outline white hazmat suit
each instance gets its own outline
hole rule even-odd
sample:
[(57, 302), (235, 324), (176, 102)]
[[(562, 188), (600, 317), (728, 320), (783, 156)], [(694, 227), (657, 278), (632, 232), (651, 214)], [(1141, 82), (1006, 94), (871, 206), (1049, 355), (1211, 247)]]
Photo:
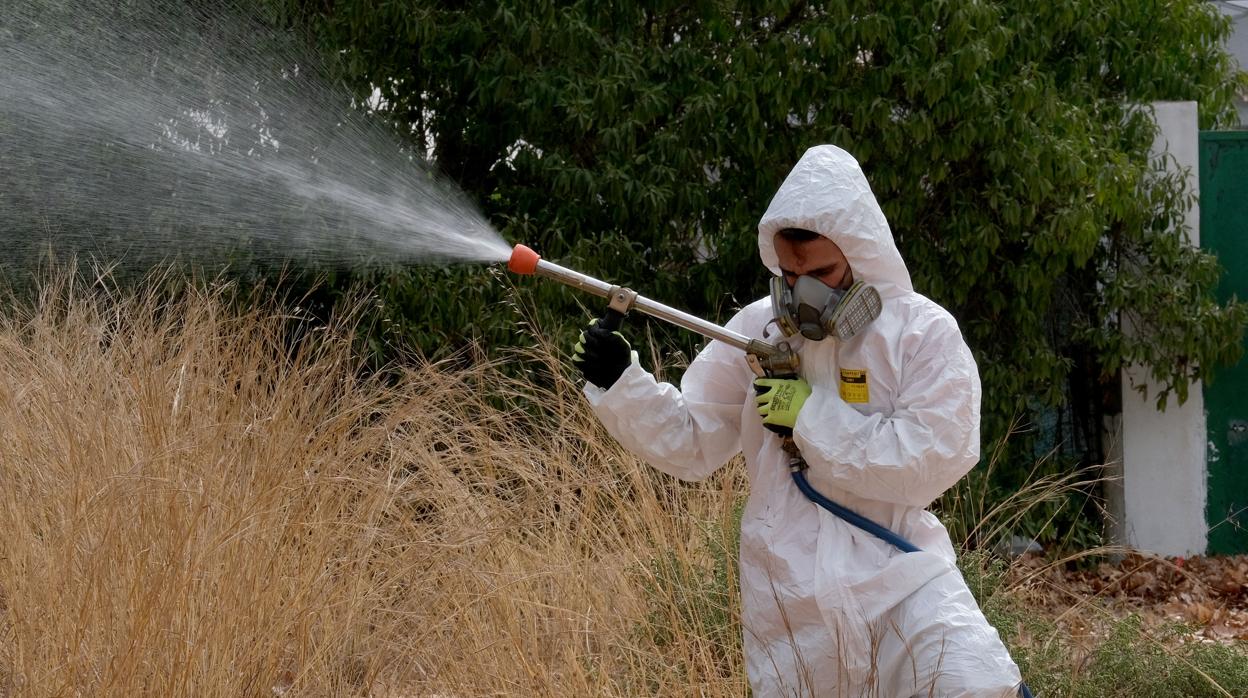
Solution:
[[(922, 549), (906, 554), (809, 502), (793, 484), (779, 438), (764, 428), (754, 403), (753, 376), (741, 351), (713, 340), (690, 365), (679, 388), (657, 381), (634, 361), (608, 391), (587, 384), (584, 393), (613, 437), (660, 470), (687, 481), (703, 478), (743, 451), (751, 487), (741, 522), (740, 569), (745, 655), (754, 696), (1014, 696), (1021, 676), (994, 628), (984, 618), (955, 565), (955, 553), (946, 529), (924, 508), (967, 473), (978, 461), (980, 386), (976, 365), (951, 314), (915, 291), (882, 213), (857, 162), (839, 147), (821, 146), (808, 150), (783, 183), (759, 224), (759, 249), (764, 266), (779, 274), (773, 236), (783, 228), (805, 228), (832, 239), (847, 257), (855, 279), (873, 285), (883, 298), (883, 314), (850, 341), (790, 339), (812, 392), (799, 413), (793, 436), (809, 466), (808, 479), (821, 494), (893, 530)], [(737, 312), (726, 327), (752, 337), (780, 340), (767, 297)]]

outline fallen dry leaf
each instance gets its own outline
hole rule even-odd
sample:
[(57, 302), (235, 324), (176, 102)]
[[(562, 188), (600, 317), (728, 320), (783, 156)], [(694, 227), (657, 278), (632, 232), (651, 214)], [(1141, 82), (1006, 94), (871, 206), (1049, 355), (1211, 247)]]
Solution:
[[(1194, 627), (1190, 640), (1198, 642), (1230, 642), (1248, 640), (1248, 556), (1195, 557), (1166, 559), (1139, 554), (1127, 554), (1118, 562), (1102, 561), (1092, 568), (1082, 568), (1076, 564), (1056, 565), (1034, 555), (1021, 558), (1011, 567), (1010, 582), (1026, 588), (1017, 590), (1026, 594), (1029, 602), (1046, 609), (1061, 620), (1063, 631), (1073, 638), (1091, 637), (1103, 631), (1107, 620), (1135, 613), (1148, 625), (1179, 622)], [(1074, 606), (1092, 603), (1103, 612), (1089, 612)]]

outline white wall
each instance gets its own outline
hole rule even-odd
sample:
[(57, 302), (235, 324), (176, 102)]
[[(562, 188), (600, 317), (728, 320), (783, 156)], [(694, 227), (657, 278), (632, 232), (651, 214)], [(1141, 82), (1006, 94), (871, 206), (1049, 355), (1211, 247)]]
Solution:
[[(1188, 401), (1180, 406), (1172, 395), (1164, 412), (1156, 410), (1155, 401), (1158, 389), (1141, 369), (1129, 368), (1123, 374), (1123, 412), (1121, 422), (1121, 520), (1116, 528), (1130, 546), (1168, 556), (1199, 554), (1205, 551), (1207, 535), (1205, 515), (1206, 489), (1206, 432), (1202, 385), (1198, 382), (1190, 385)], [(1166, 102), (1152, 104), (1161, 132), (1154, 146), (1154, 153), (1169, 152), (1177, 161), (1178, 168), (1186, 169), (1193, 192), (1198, 192), (1198, 139), (1197, 106), (1195, 102)], [(1191, 244), (1199, 245), (1199, 205), (1186, 214)], [(1148, 397), (1143, 399), (1133, 386), (1146, 385)], [(1120, 508), (1111, 504), (1111, 511)]]

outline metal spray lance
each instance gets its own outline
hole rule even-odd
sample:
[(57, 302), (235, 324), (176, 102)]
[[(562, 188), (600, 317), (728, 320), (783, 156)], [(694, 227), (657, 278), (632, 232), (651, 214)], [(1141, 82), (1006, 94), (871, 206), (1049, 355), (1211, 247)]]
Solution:
[[(607, 299), (611, 310), (603, 320), (605, 328), (615, 330), (625, 315), (633, 309), (740, 349), (746, 353), (746, 360), (753, 372), (760, 377), (789, 378), (796, 376), (799, 366), (798, 356), (785, 341), (775, 344), (743, 335), (640, 295), (628, 288), (611, 284), (542, 259), (535, 251), (517, 243), (508, 262), (508, 269), (516, 274), (543, 276)], [(805, 474), (807, 467), (791, 432), (780, 434), (783, 448), (790, 458), (789, 467), (793, 479), (799, 489), (808, 499), (851, 524), (878, 537), (905, 552), (917, 552), (918, 548), (888, 529), (825, 497), (810, 485)]]
[(604, 328), (616, 330), (622, 317), (635, 310), (742, 350), (752, 370), (760, 377), (791, 377), (798, 373), (798, 356), (784, 341), (777, 344), (748, 337), (687, 313), (647, 298), (626, 287), (611, 284), (542, 259), (535, 251), (517, 243), (508, 262), (508, 269), (516, 274), (542, 276), (607, 299), (609, 308), (617, 312), (604, 318)]

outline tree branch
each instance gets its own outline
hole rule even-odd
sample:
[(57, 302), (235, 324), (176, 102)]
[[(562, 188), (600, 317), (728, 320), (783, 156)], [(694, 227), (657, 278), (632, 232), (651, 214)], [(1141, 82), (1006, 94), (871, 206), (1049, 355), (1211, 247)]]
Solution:
[(806, 0), (801, 0), (792, 6), (786, 16), (778, 22), (774, 28), (773, 33), (781, 33), (798, 21), (805, 10), (808, 4)]

